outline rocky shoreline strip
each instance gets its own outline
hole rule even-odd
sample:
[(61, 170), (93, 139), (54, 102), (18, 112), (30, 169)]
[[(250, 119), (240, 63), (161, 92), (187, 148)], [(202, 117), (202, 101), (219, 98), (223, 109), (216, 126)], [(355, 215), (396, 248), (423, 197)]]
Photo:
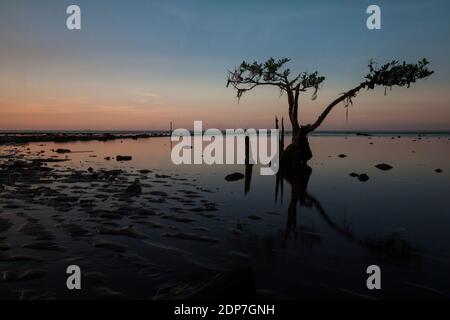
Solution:
[(123, 134), (101, 133), (0, 133), (0, 145), (5, 144), (27, 143), (32, 142), (63, 142), (86, 141), (104, 141), (128, 139), (134, 139), (134, 140), (147, 138), (160, 137), (166, 137), (170, 136), (170, 132), (166, 131), (164, 132), (145, 133), (133, 134)]

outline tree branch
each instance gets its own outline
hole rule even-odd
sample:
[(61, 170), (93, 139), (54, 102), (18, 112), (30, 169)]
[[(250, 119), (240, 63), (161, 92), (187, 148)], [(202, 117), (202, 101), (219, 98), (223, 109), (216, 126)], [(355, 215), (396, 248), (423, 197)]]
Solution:
[(363, 82), (358, 86), (346, 92), (329, 104), (315, 122), (304, 127), (307, 134), (317, 129), (322, 123), (334, 107), (341, 102), (345, 101), (347, 105), (352, 103), (352, 100), (361, 89), (365, 88), (371, 90), (378, 86), (390, 87), (394, 86), (405, 87), (410, 87), (411, 83), (414, 83), (418, 80), (429, 76), (435, 72), (430, 70), (426, 67), (429, 63), (426, 59), (422, 59), (416, 64), (407, 64), (405, 61), (401, 64), (395, 60), (385, 64), (378, 69), (373, 61), (369, 61), (369, 73), (365, 76), (366, 81)]
[(345, 101), (346, 99), (350, 99), (356, 96), (356, 93), (367, 85), (366, 81), (365, 83), (362, 83), (358, 86), (346, 92), (338, 98), (329, 104), (315, 122), (306, 126), (305, 127), (306, 132), (309, 133), (313, 131), (319, 127), (334, 107), (341, 102)]

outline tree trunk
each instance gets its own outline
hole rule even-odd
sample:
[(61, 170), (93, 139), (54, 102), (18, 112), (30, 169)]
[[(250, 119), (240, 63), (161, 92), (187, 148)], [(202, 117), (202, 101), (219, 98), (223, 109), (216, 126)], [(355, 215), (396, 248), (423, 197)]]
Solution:
[(309, 131), (307, 129), (309, 128), (300, 126), (298, 120), (298, 100), (299, 92), (295, 90), (295, 95), (292, 91), (288, 91), (289, 113), (289, 117), (292, 127), (292, 142), (281, 155), (281, 165), (288, 166), (288, 167), (302, 165), (306, 164), (308, 160), (312, 159), (312, 153), (309, 145), (308, 136)]
[(281, 157), (281, 166), (296, 167), (300, 165), (304, 165), (312, 158), (312, 154), (309, 143), (308, 136), (308, 132), (301, 126), (295, 135), (293, 131), (292, 145), (291, 143), (282, 154)]
[(312, 157), (312, 153), (309, 144), (308, 135), (319, 127), (334, 107), (347, 99), (350, 99), (356, 95), (356, 93), (367, 86), (367, 82), (364, 82), (356, 87), (346, 92), (329, 104), (315, 122), (305, 126), (300, 126), (298, 120), (298, 95), (293, 96), (292, 91), (288, 93), (289, 111), (289, 115), (292, 126), (292, 144), (288, 146), (281, 156), (281, 166), (290, 167), (296, 167), (300, 165), (305, 165)]

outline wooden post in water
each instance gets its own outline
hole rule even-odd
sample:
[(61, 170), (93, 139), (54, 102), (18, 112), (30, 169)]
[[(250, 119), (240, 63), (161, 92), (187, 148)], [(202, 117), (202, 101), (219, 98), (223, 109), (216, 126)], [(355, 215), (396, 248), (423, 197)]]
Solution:
[(253, 164), (250, 163), (250, 137), (246, 135), (245, 138), (245, 170), (244, 191), (245, 196), (250, 190), (251, 184), (252, 172)]
[(250, 163), (249, 159), (250, 155), (250, 140), (249, 136), (246, 135), (245, 138), (245, 165), (249, 165)]

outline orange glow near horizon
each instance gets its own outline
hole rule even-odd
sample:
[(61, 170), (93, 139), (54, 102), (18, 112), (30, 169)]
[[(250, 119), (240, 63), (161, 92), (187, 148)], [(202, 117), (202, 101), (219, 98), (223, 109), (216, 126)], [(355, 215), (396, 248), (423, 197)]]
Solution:
[[(86, 88), (57, 88), (53, 91), (39, 85), (35, 87), (29, 85), (19, 90), (10, 84), (8, 89), (2, 86), (0, 102), (0, 130), (167, 130), (172, 120), (176, 127), (191, 128), (194, 120), (204, 120), (204, 126), (223, 129), (240, 127), (269, 128), (274, 127), (274, 116), (283, 117), (287, 120), (287, 104), (285, 96), (279, 97), (276, 90), (259, 89), (249, 93), (238, 103), (232, 89), (216, 88), (207, 84), (204, 92), (197, 86), (186, 86), (175, 95), (166, 90), (161, 94), (156, 90), (126, 90), (120, 87)], [(349, 107), (349, 121), (347, 124), (344, 105), (336, 106), (320, 130), (450, 130), (449, 98), (435, 92), (430, 94), (425, 87), (407, 89), (395, 89), (384, 96), (381, 89), (374, 92), (362, 92), (354, 101), (354, 105)], [(328, 103), (336, 97), (339, 90), (324, 87), (317, 101), (310, 101), (310, 94), (305, 94), (300, 105), (300, 120), (303, 124), (312, 122)], [(290, 124), (286, 121), (286, 128), (290, 128)]]

